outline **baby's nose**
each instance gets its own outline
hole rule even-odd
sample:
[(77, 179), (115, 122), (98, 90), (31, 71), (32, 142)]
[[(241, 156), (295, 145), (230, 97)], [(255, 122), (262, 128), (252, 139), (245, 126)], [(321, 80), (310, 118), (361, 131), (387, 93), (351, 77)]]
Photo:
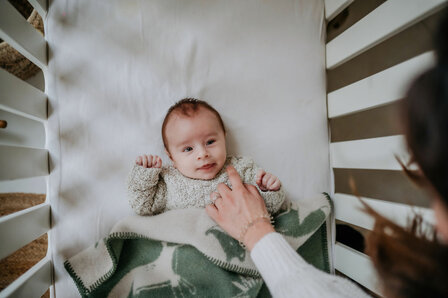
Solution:
[(197, 158), (200, 159), (205, 158), (209, 156), (208, 153), (207, 149), (205, 148), (201, 148), (198, 153), (198, 154)]

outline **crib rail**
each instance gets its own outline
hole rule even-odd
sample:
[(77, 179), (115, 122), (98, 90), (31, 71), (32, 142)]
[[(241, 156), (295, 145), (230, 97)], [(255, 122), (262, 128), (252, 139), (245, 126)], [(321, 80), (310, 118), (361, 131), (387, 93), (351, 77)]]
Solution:
[(433, 52), (427, 52), (369, 77), (332, 92), (328, 94), (328, 116), (332, 118), (367, 109), (369, 109), (395, 101), (401, 99), (405, 96), (405, 92), (408, 85), (408, 80), (403, 80), (403, 77), (408, 77), (413, 74), (417, 74), (421, 72), (434, 62), (434, 56)]
[[(409, 158), (401, 128), (397, 121), (397, 101), (403, 98), (411, 79), (435, 63), (431, 44), (417, 44), (431, 42), (429, 38), (412, 37), (412, 33), (428, 31), (426, 25), (424, 30), (415, 30), (415, 26), (427, 21), (447, 6), (447, 0), (431, 0), (427, 1), (411, 0), (373, 0), (369, 2), (382, 2), (377, 5), (365, 4), (373, 7), (371, 11), (326, 44), (328, 86), (334, 86), (327, 95), (328, 113), (331, 135), (330, 152), (334, 174), (335, 188), (334, 202), (335, 208), (335, 217), (338, 223), (347, 224), (358, 229), (363, 233), (373, 228), (373, 219), (362, 211), (362, 206), (349, 184), (349, 180), (354, 181), (358, 194), (377, 211), (401, 225), (407, 225), (409, 218), (417, 212), (429, 223), (434, 222), (434, 216), (424, 192), (412, 184), (403, 173), (395, 155), (406, 163)], [(365, 254), (341, 243), (336, 243), (334, 259), (336, 269), (375, 293), (381, 295), (372, 264)], [(338, 13), (345, 9), (344, 14), (357, 13), (353, 10), (363, 6), (362, 0), (347, 1), (337, 0), (325, 0), (327, 21), (338, 20)], [(402, 51), (402, 57), (397, 58), (397, 53), (384, 52), (385, 45), (394, 38), (395, 52), (398, 46), (408, 48), (411, 41), (416, 44), (416, 50)], [(339, 81), (335, 84), (335, 74), (358, 79), (354, 80)], [(379, 69), (377, 63), (388, 66)]]
[[(352, 195), (342, 194), (340, 193), (335, 195), (335, 213), (336, 219), (349, 223), (368, 230), (372, 230), (374, 222), (370, 216), (366, 216), (362, 209), (364, 208), (358, 198)], [(408, 225), (408, 219), (415, 211), (422, 215), (425, 220), (429, 222), (433, 221), (433, 215), (430, 209), (401, 204), (379, 200), (366, 198), (367, 197), (361, 197), (367, 204), (386, 217), (395, 219), (395, 222), (403, 226)]]
[(46, 44), (45, 40), (20, 14), (8, 1), (0, 1), (0, 33), (3, 39), (35, 64), (41, 68), (45, 68), (47, 63)]
[(25, 82), (4, 70), (0, 68), (0, 88), (2, 91), (0, 95), (0, 109), (8, 111), (28, 117), (37, 117), (38, 119), (43, 120), (47, 118), (47, 98), (46, 94), (33, 86)]
[(325, 0), (325, 16), (327, 21), (330, 21), (337, 15), (353, 2), (355, 0)]
[[(37, 189), (34, 185), (36, 181), (45, 182), (42, 177), (49, 176), (49, 154), (45, 144), (45, 124), (47, 120), (47, 96), (44, 92), (4, 70), (0, 68), (0, 119), (7, 121), (8, 126), (0, 131), (0, 187), (3, 193), (13, 191), (27, 192)], [(38, 205), (0, 218), (0, 260), (42, 235), (50, 231), (51, 225), (49, 197), (44, 204)], [(0, 1), (0, 38), (5, 41), (42, 70), (45, 78), (47, 70), (47, 44), (45, 38), (23, 18), (17, 10), (7, 1)], [(52, 283), (52, 276), (51, 253), (47, 250), (47, 256), (12, 283), (0, 293), (0, 297), (39, 297), (47, 291)], [(47, 0), (30, 0), (30, 3), (43, 19), (47, 13)]]
[(0, 258), (3, 258), (47, 232), (50, 228), (50, 204), (43, 204), (6, 216), (0, 218), (0, 235), (1, 239), (8, 239), (8, 241), (4, 241), (0, 249)]
[[(23, 146), (37, 148), (45, 148), (45, 129), (44, 125), (40, 122), (32, 119), (26, 118), (16, 114), (5, 111), (0, 109), (0, 119), (7, 121), (7, 126), (2, 133), (2, 137), (0, 140), (0, 145), (6, 145)], [(16, 137), (20, 135), (20, 138)]]
[(357, 169), (349, 168), (333, 168), (334, 173), (335, 189), (336, 194), (353, 194), (353, 190), (350, 181), (354, 181), (358, 195), (363, 197), (379, 199), (385, 201), (403, 204), (428, 208), (429, 204), (425, 191), (419, 188), (413, 183), (409, 179), (402, 171), (396, 170)]
[(332, 143), (330, 146), (332, 157), (333, 167), (338, 168), (378, 169), (391, 170), (401, 170), (400, 166), (391, 151), (400, 158), (405, 161), (409, 160), (408, 154), (404, 147), (405, 142), (402, 136), (389, 136), (377, 138)]
[(7, 171), (3, 170), (0, 175), (0, 180), (10, 180), (30, 177), (47, 175), (49, 174), (48, 167), (48, 151), (44, 149), (27, 148), (15, 146), (0, 146), (0, 164), (2, 169), (8, 169)]
[(338, 37), (327, 44), (327, 68), (332, 69), (381, 42), (393, 35), (403, 30), (443, 7), (446, 1), (442, 0), (408, 1), (410, 0), (388, 0), (364, 18)]
[(371, 262), (368, 257), (349, 247), (339, 243), (337, 243), (334, 251), (335, 267), (337, 267), (339, 271), (350, 277), (357, 282), (361, 284), (373, 292), (379, 293), (380, 291), (378, 284), (376, 275)]
[(42, 18), (46, 18), (45, 17), (47, 13), (48, 1), (46, 0), (29, 0), (29, 2), (37, 11)]
[(49, 283), (48, 276), (51, 276), (52, 267), (51, 266), (51, 261), (49, 257), (46, 257), (34, 266), (13, 283), (0, 294), (1, 297), (40, 297), (49, 288)]

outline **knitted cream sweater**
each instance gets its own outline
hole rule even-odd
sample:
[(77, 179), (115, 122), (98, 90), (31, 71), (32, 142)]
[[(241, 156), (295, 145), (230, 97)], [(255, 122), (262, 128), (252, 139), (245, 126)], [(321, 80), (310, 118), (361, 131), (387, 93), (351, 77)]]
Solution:
[[(257, 172), (260, 168), (249, 158), (245, 157), (233, 157), (231, 156), (226, 159), (224, 166), (214, 179), (210, 180), (204, 180), (192, 179), (184, 176), (176, 169), (172, 165), (159, 168), (145, 168), (135, 164), (132, 169), (128, 178), (127, 184), (129, 201), (131, 206), (138, 215), (153, 215), (168, 210), (192, 207), (204, 207), (212, 202), (209, 195), (216, 190), (219, 183), (224, 183), (231, 186), (225, 168), (229, 165), (233, 165), (239, 174), (244, 183), (256, 185), (256, 176)], [(280, 190), (275, 192), (269, 191), (264, 192), (259, 190), (266, 204), (267, 208), (270, 213), (276, 213), (280, 208), (285, 199), (285, 194), (282, 187)]]

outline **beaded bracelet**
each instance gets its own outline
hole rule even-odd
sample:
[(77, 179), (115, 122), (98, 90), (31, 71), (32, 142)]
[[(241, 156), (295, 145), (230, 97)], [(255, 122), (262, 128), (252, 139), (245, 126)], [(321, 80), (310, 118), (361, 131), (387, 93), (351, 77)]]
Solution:
[(242, 228), (240, 232), (239, 242), (240, 246), (246, 249), (246, 247), (244, 243), (243, 242), (245, 236), (249, 228), (253, 226), (256, 223), (263, 220), (268, 220), (272, 225), (274, 222), (273, 218), (269, 213), (265, 213), (265, 214), (255, 217), (255, 219), (253, 219)]

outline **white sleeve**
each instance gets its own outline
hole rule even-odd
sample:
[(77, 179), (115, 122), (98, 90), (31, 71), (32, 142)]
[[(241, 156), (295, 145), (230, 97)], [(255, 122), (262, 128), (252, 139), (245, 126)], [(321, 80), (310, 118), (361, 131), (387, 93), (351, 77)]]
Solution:
[(353, 283), (345, 278), (329, 274), (320, 270), (309, 264), (296, 252), (292, 248), (280, 233), (269, 233), (262, 238), (254, 247), (251, 253), (251, 257), (268, 287), (273, 297), (365, 297), (369, 297), (366, 293)]

